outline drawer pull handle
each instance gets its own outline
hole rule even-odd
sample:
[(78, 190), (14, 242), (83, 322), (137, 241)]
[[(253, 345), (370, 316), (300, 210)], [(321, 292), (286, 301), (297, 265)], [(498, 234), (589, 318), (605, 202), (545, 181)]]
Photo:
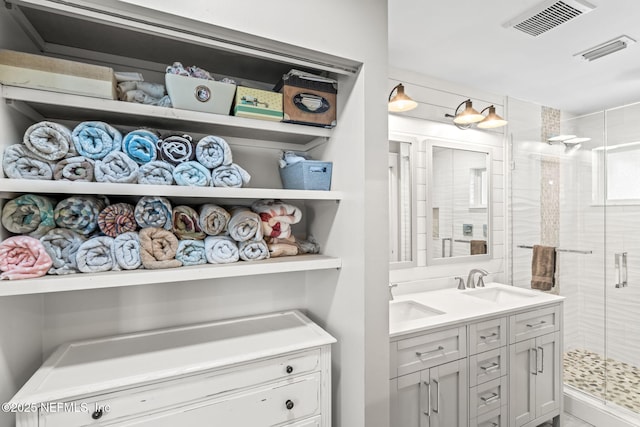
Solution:
[(439, 347), (435, 349), (430, 351), (422, 352), (416, 352), (416, 356), (419, 358), (420, 358), (425, 355), (444, 350), (444, 347), (442, 346), (437, 346)]
[(294, 408), (294, 404), (291, 400), (287, 400), (285, 403), (286, 408), (289, 410), (293, 409)]
[(485, 404), (488, 404), (494, 401), (499, 399), (499, 397), (500, 397), (498, 393), (493, 393), (488, 397), (484, 397), (484, 396), (480, 398)]
[(487, 340), (486, 339), (498, 336), (498, 334), (497, 332), (493, 332), (493, 333), (487, 336), (482, 335), (479, 337), (483, 340)]
[(499, 425), (499, 424), (495, 422), (492, 422), (488, 423), (481, 425), (484, 427), (488, 426), (493, 427), (498, 427)]
[(291, 374), (293, 371), (293, 367), (289, 365), (286, 368), (286, 373)]
[(91, 414), (92, 419), (96, 420), (100, 419), (103, 415), (103, 413), (104, 413), (102, 408), (100, 408), (96, 410)]
[(529, 328), (540, 327), (547, 323), (543, 320), (536, 324), (527, 324), (525, 325)]
[(498, 364), (500, 363), (494, 362), (491, 365), (487, 366), (480, 366), (481, 369), (485, 371), (485, 373), (489, 373), (499, 369), (500, 365)]

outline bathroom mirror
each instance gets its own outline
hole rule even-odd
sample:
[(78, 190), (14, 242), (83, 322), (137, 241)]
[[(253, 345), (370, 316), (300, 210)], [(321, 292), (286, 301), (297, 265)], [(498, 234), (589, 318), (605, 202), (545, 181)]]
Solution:
[(490, 257), (491, 223), (490, 201), (491, 189), (490, 153), (474, 146), (456, 142), (434, 141), (427, 141), (427, 231), (427, 264), (441, 264), (468, 259), (478, 260)]
[(388, 169), (389, 213), (389, 257), (391, 269), (415, 266), (417, 242), (415, 235), (416, 225), (416, 196), (415, 189), (416, 185), (414, 177), (413, 152), (415, 148), (415, 142), (407, 139), (403, 140), (399, 138), (398, 140), (389, 140)]

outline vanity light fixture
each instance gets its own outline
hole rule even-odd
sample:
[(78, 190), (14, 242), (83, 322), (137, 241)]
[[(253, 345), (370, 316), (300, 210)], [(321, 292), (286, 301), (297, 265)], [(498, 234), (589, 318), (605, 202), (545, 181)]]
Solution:
[(491, 129), (500, 127), (505, 126), (508, 122), (498, 115), (496, 114), (495, 110), (495, 106), (491, 105), (491, 106), (487, 107), (480, 112), (482, 113), (488, 109), (489, 111), (486, 117), (481, 121), (477, 124), (478, 128), (485, 129)]
[[(492, 105), (479, 112), (473, 108), (471, 99), (467, 99), (458, 105), (455, 111), (454, 115), (449, 114), (445, 114), (445, 117), (449, 118), (453, 118), (453, 123), (460, 129), (466, 130), (470, 128), (472, 124), (477, 123), (477, 126), (482, 129), (490, 129), (505, 126), (508, 122), (495, 113), (495, 106)], [(459, 112), (459, 111), (463, 104), (465, 106), (463, 111)], [(482, 114), (489, 109), (489, 113), (485, 116)]]
[[(393, 112), (402, 112), (409, 111), (417, 107), (418, 103), (404, 93), (404, 84), (400, 83), (391, 90), (389, 96), (388, 107), (388, 111)], [(392, 96), (395, 91), (395, 94), (392, 98)]]

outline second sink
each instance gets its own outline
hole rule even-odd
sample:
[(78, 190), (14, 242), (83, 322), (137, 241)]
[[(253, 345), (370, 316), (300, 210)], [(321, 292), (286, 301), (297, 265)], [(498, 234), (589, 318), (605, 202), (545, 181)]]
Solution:
[(444, 314), (443, 312), (410, 300), (403, 301), (391, 302), (389, 304), (389, 318), (391, 324), (401, 322), (405, 322), (424, 318)]
[(521, 291), (504, 287), (488, 287), (486, 288), (480, 288), (469, 290), (464, 292), (466, 295), (498, 303), (508, 303), (525, 299), (532, 298), (538, 296), (534, 293), (531, 293), (525, 290)]

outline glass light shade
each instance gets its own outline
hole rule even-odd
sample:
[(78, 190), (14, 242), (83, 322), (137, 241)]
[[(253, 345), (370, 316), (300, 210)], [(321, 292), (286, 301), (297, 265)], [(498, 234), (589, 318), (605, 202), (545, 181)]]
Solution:
[(547, 142), (556, 142), (561, 141), (559, 142), (570, 140), (577, 137), (575, 136), (577, 135), (565, 134), (560, 134), (562, 135), (557, 135), (553, 137), (548, 138)]
[(403, 112), (411, 110), (417, 107), (417, 102), (412, 99), (404, 93), (404, 87), (402, 84), (398, 84), (394, 89), (392, 89), (391, 93), (396, 90), (395, 96), (390, 97), (388, 105), (388, 111), (395, 112)]
[(495, 107), (493, 106), (488, 107), (489, 111), (488, 115), (481, 121), (477, 125), (478, 128), (485, 129), (489, 129), (501, 127), (507, 125), (508, 122), (495, 113)]
[(454, 117), (453, 122), (457, 124), (464, 125), (480, 122), (486, 118), (472, 107), (472, 102), (468, 99), (465, 103), (465, 109)]

